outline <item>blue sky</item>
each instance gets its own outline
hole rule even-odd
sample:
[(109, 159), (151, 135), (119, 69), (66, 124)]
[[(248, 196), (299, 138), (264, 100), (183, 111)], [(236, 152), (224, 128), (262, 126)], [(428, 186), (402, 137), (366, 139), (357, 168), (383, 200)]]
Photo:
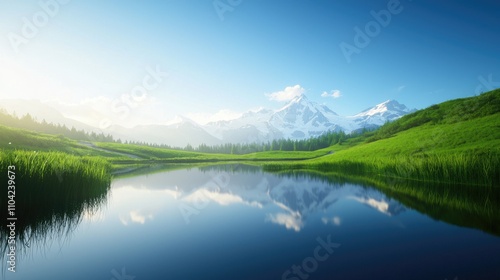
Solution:
[[(164, 123), (178, 115), (184, 115), (200, 120), (233, 116), (237, 113), (261, 107), (278, 108), (292, 95), (303, 93), (316, 102), (325, 103), (341, 115), (350, 115), (389, 99), (395, 99), (413, 108), (421, 108), (450, 99), (471, 96), (500, 86), (500, 3), (494, 0), (468, 1), (393, 0), (387, 1), (238, 0), (170, 1), (87, 1), (69, 0), (14, 1), (0, 0), (0, 98), (25, 98), (45, 100), (68, 114), (94, 124), (105, 118), (119, 124)], [(152, 72), (157, 72), (157, 79), (148, 79)], [(144, 90), (144, 79), (148, 89)]]

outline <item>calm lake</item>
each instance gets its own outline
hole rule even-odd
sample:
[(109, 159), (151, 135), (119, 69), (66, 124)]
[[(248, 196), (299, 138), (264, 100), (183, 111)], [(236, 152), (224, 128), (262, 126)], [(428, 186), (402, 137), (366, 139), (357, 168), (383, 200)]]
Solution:
[(128, 280), (197, 279), (237, 280), (242, 279), (424, 279), (429, 280), (500, 279), (500, 238), (498, 234), (498, 212), (493, 218), (463, 217), (472, 220), (458, 223), (454, 213), (445, 208), (413, 210), (411, 199), (399, 200), (372, 187), (308, 174), (281, 175), (266, 173), (255, 167), (238, 165), (230, 166), (180, 169), (113, 179), (106, 199), (94, 211), (87, 211), (69, 223), (41, 227), (35, 237), (18, 244), (15, 274), (7, 270), (4, 256), (2, 279)]

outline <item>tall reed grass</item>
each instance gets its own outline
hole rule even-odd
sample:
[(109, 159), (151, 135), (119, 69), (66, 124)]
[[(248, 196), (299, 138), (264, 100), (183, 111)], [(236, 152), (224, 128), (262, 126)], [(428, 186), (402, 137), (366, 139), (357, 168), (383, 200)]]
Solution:
[[(0, 183), (2, 185), (7, 186), (7, 166), (15, 166), (15, 208), (17, 249), (30, 248), (35, 242), (42, 245), (47, 244), (47, 239), (56, 240), (74, 230), (78, 225), (84, 215), (97, 211), (102, 203), (106, 200), (110, 185), (111, 178), (110, 171), (111, 166), (108, 162), (102, 159), (91, 157), (79, 157), (57, 152), (41, 152), (15, 151), (10, 153), (0, 152), (0, 172), (4, 174), (5, 181)], [(0, 220), (7, 221), (7, 187), (4, 192), (0, 193)], [(6, 239), (9, 233), (5, 223), (0, 223), (0, 238), (2, 242), (0, 252), (4, 257), (7, 244)]]

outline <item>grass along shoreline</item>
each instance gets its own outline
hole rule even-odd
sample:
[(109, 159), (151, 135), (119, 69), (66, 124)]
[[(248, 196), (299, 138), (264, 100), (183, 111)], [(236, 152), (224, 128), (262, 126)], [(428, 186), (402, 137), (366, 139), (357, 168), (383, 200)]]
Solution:
[[(111, 167), (107, 160), (94, 157), (81, 157), (59, 152), (44, 152), (20, 151), (4, 152), (0, 151), (0, 169), (7, 176), (8, 166), (14, 166), (15, 177), (7, 178), (4, 182), (7, 186), (7, 179), (13, 180), (9, 185), (15, 186), (7, 196), (7, 189), (4, 195), (0, 196), (0, 206), (3, 210), (0, 216), (4, 221), (11, 217), (7, 211), (8, 200), (12, 198), (15, 202), (13, 210), (17, 219), (15, 225), (17, 250), (16, 254), (18, 258), (23, 257), (29, 258), (31, 247), (35, 249), (37, 244), (45, 247), (53, 240), (68, 238), (85, 216), (90, 216), (97, 211), (106, 200), (110, 189), (111, 176), (109, 172)], [(11, 234), (6, 222), (0, 225), (0, 240), (6, 240)], [(6, 241), (0, 248), (0, 253), (5, 256), (8, 245)]]
[(342, 173), (359, 176), (383, 176), (393, 178), (409, 179), (417, 181), (428, 182), (436, 182), (457, 184), (478, 185), (490, 187), (500, 186), (500, 160), (497, 154), (490, 154), (480, 155), (474, 154), (470, 155), (466, 154), (453, 154), (449, 155), (429, 155), (421, 157), (403, 156), (396, 156), (388, 158), (369, 158), (343, 159), (323, 161), (308, 161), (288, 163), (270, 163), (263, 166), (264, 170), (272, 172), (291, 170), (295, 169)]
[(16, 177), (30, 179), (35, 178), (42, 181), (57, 178), (62, 181), (66, 178), (79, 177), (83, 180), (88, 180), (89, 183), (96, 182), (105, 182), (110, 180), (111, 165), (107, 159), (94, 156), (78, 156), (56, 151), (52, 152), (41, 152), (33, 151), (18, 150), (14, 151), (0, 151), (0, 170), (7, 170), (7, 166), (15, 166)]

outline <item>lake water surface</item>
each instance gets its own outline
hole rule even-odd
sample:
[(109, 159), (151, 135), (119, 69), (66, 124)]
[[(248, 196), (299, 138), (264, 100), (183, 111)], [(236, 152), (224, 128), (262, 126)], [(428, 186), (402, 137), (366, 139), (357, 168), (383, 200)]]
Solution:
[(423, 279), (431, 280), (500, 279), (500, 239), (497, 234), (477, 228), (457, 226), (447, 222), (451, 213), (437, 209), (432, 216), (421, 213), (373, 188), (304, 174), (284, 175), (264, 173), (259, 168), (239, 165), (230, 167), (181, 169), (114, 179), (107, 199), (98, 211), (83, 214), (81, 220), (64, 233), (50, 234), (19, 246), (15, 273), (6, 271), (4, 262), (2, 279), (64, 279), (68, 280), (91, 279), (113, 280), (214, 279), (222, 280), (257, 279)]

